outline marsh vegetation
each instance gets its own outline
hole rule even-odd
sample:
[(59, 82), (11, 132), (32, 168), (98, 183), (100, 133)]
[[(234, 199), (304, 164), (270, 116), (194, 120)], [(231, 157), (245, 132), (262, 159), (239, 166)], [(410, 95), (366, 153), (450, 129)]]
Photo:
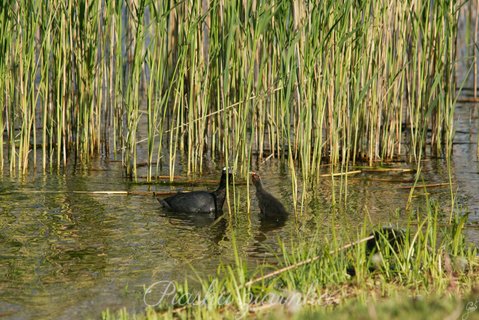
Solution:
[[(454, 69), (458, 17), (461, 4), (454, 1), (412, 1), (406, 2), (370, 1), (322, 2), (204, 1), (62, 1), (12, 1), (0, 8), (1, 56), (0, 102), (4, 107), (0, 123), (5, 134), (0, 137), (0, 168), (5, 172), (26, 174), (32, 166), (48, 171), (64, 167), (69, 160), (87, 162), (95, 155), (122, 160), (127, 175), (136, 177), (139, 162), (147, 162), (149, 180), (159, 175), (163, 164), (173, 178), (180, 157), (186, 173), (201, 172), (206, 162), (220, 158), (244, 175), (249, 169), (252, 156), (282, 158), (296, 164), (303, 179), (318, 178), (321, 163), (347, 164), (361, 158), (369, 163), (398, 159), (418, 161), (427, 153), (432, 156), (447, 156), (451, 151), (456, 83)], [(138, 154), (139, 147), (147, 152)]]

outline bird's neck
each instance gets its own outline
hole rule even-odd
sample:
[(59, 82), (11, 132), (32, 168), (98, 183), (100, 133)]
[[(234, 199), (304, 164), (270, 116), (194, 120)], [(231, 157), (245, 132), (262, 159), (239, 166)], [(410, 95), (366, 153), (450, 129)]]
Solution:
[(216, 211), (221, 211), (225, 200), (226, 198), (226, 190), (224, 186), (223, 188), (219, 188), (214, 192), (213, 193), (215, 197), (216, 207)]
[(260, 182), (261, 181), (257, 182), (254, 184), (256, 188), (257, 191), (262, 191), (263, 189), (262, 183)]

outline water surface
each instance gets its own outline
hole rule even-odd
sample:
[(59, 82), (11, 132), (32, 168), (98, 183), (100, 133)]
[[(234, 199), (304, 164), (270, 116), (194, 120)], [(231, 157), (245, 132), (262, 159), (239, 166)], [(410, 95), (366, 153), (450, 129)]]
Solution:
[[(1, 177), (0, 212), (0, 283), (0, 314), (7, 319), (56, 319), (97, 318), (106, 307), (114, 310), (126, 305), (130, 311), (141, 312), (144, 308), (143, 297), (144, 289), (156, 281), (194, 279), (195, 272), (201, 275), (213, 274), (220, 262), (233, 263), (233, 230), (240, 255), (252, 266), (264, 260), (269, 260), (278, 249), (277, 238), (284, 240), (313, 237), (319, 233), (326, 235), (334, 227), (349, 230), (354, 238), (358, 227), (367, 218), (372, 224), (395, 224), (408, 219), (404, 209), (410, 189), (400, 187), (412, 185), (414, 172), (368, 172), (349, 177), (347, 201), (339, 205), (340, 210), (332, 210), (332, 189), (339, 191), (338, 182), (333, 189), (331, 178), (325, 177), (317, 186), (300, 185), (300, 191), (305, 190), (307, 195), (302, 214), (287, 221), (284, 226), (272, 227), (261, 223), (253, 190), (248, 190), (246, 184), (237, 184), (235, 192), (243, 199), (236, 217), (228, 217), (221, 223), (211, 226), (212, 219), (173, 215), (163, 210), (153, 196), (133, 195), (77, 194), (72, 191), (169, 191), (176, 186), (136, 184), (123, 177), (120, 163), (97, 160), (88, 168), (79, 169), (71, 168), (64, 174), (34, 175), (23, 178)], [(457, 134), (452, 171), (457, 201), (471, 212), (467, 236), (470, 241), (479, 243), (478, 191), (479, 167), (475, 152), (476, 144), (463, 142), (476, 141), (475, 133)], [(292, 211), (291, 179), (285, 165), (276, 160), (270, 160), (259, 168), (265, 187), (283, 201), (288, 209)], [(445, 160), (429, 159), (424, 162), (424, 183), (440, 183), (448, 181), (448, 172)], [(428, 189), (427, 197), (447, 208), (450, 202), (450, 190), (446, 187)], [(424, 205), (426, 194), (419, 189), (413, 203), (419, 208)], [(202, 179), (218, 179), (219, 168), (212, 168)], [(244, 196), (251, 192), (251, 209), (249, 214)], [(208, 184), (200, 188), (214, 189), (214, 185)], [(405, 163), (398, 166), (408, 167)]]

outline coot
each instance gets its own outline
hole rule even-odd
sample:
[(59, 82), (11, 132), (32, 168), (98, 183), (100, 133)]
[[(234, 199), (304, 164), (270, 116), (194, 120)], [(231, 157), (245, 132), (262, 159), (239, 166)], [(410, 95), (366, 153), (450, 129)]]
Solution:
[(390, 227), (379, 227), (370, 233), (369, 236), (374, 236), (374, 238), (369, 239), (366, 243), (366, 252), (369, 254), (373, 254), (378, 251), (382, 251), (387, 248), (392, 249), (397, 253), (404, 244), (405, 238), (405, 233), (403, 230)]
[(252, 181), (256, 188), (256, 195), (258, 200), (259, 206), (262, 216), (268, 220), (275, 221), (283, 221), (287, 218), (288, 214), (282, 203), (264, 189), (261, 180), (260, 176), (256, 173), (252, 171)]
[(205, 191), (196, 191), (185, 193), (180, 192), (175, 195), (162, 199), (158, 198), (162, 206), (176, 212), (189, 213), (215, 213), (215, 218), (220, 215), (226, 196), (226, 192), (227, 174), (229, 181), (232, 181), (232, 173), (227, 171), (224, 167), (221, 177), (219, 185), (216, 191), (211, 192)]
[[(405, 244), (406, 234), (403, 230), (390, 227), (378, 227), (369, 234), (369, 237), (374, 237), (366, 241), (366, 254), (370, 262), (367, 269), (371, 272), (380, 268), (383, 263), (383, 258), (391, 258), (393, 255), (392, 249), (397, 255)], [(347, 268), (347, 273), (352, 276), (356, 275), (355, 269), (352, 265)], [(394, 261), (390, 261), (389, 264), (391, 271), (395, 269)]]

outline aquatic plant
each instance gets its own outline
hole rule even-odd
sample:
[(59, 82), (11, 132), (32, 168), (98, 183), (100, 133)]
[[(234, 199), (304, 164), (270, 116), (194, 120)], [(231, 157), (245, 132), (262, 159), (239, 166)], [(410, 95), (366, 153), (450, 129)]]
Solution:
[(391, 160), (403, 155), (415, 162), (423, 157), (428, 145), (431, 155), (450, 154), (452, 140), (455, 86), (454, 69), (459, 4), (455, 1), (342, 1), (299, 2), (281, 1), (163, 1), (139, 0), (116, 1), (82, 0), (28, 1), (8, 2), (0, 8), (1, 60), (0, 101), (4, 109), (0, 117), (0, 126), (4, 132), (0, 146), (0, 163), (4, 172), (27, 173), (30, 167), (41, 167), (44, 171), (58, 169), (73, 160), (88, 162), (91, 156), (121, 157), (127, 175), (136, 177), (139, 164), (146, 162), (148, 180), (156, 175), (165, 161), (172, 178), (180, 159), (187, 172), (201, 172), (206, 159), (226, 159), (244, 175), (248, 173), (251, 156), (284, 158), (301, 169), (302, 178), (318, 177), (321, 162), (344, 164), (361, 157), (371, 164), (377, 160)]

